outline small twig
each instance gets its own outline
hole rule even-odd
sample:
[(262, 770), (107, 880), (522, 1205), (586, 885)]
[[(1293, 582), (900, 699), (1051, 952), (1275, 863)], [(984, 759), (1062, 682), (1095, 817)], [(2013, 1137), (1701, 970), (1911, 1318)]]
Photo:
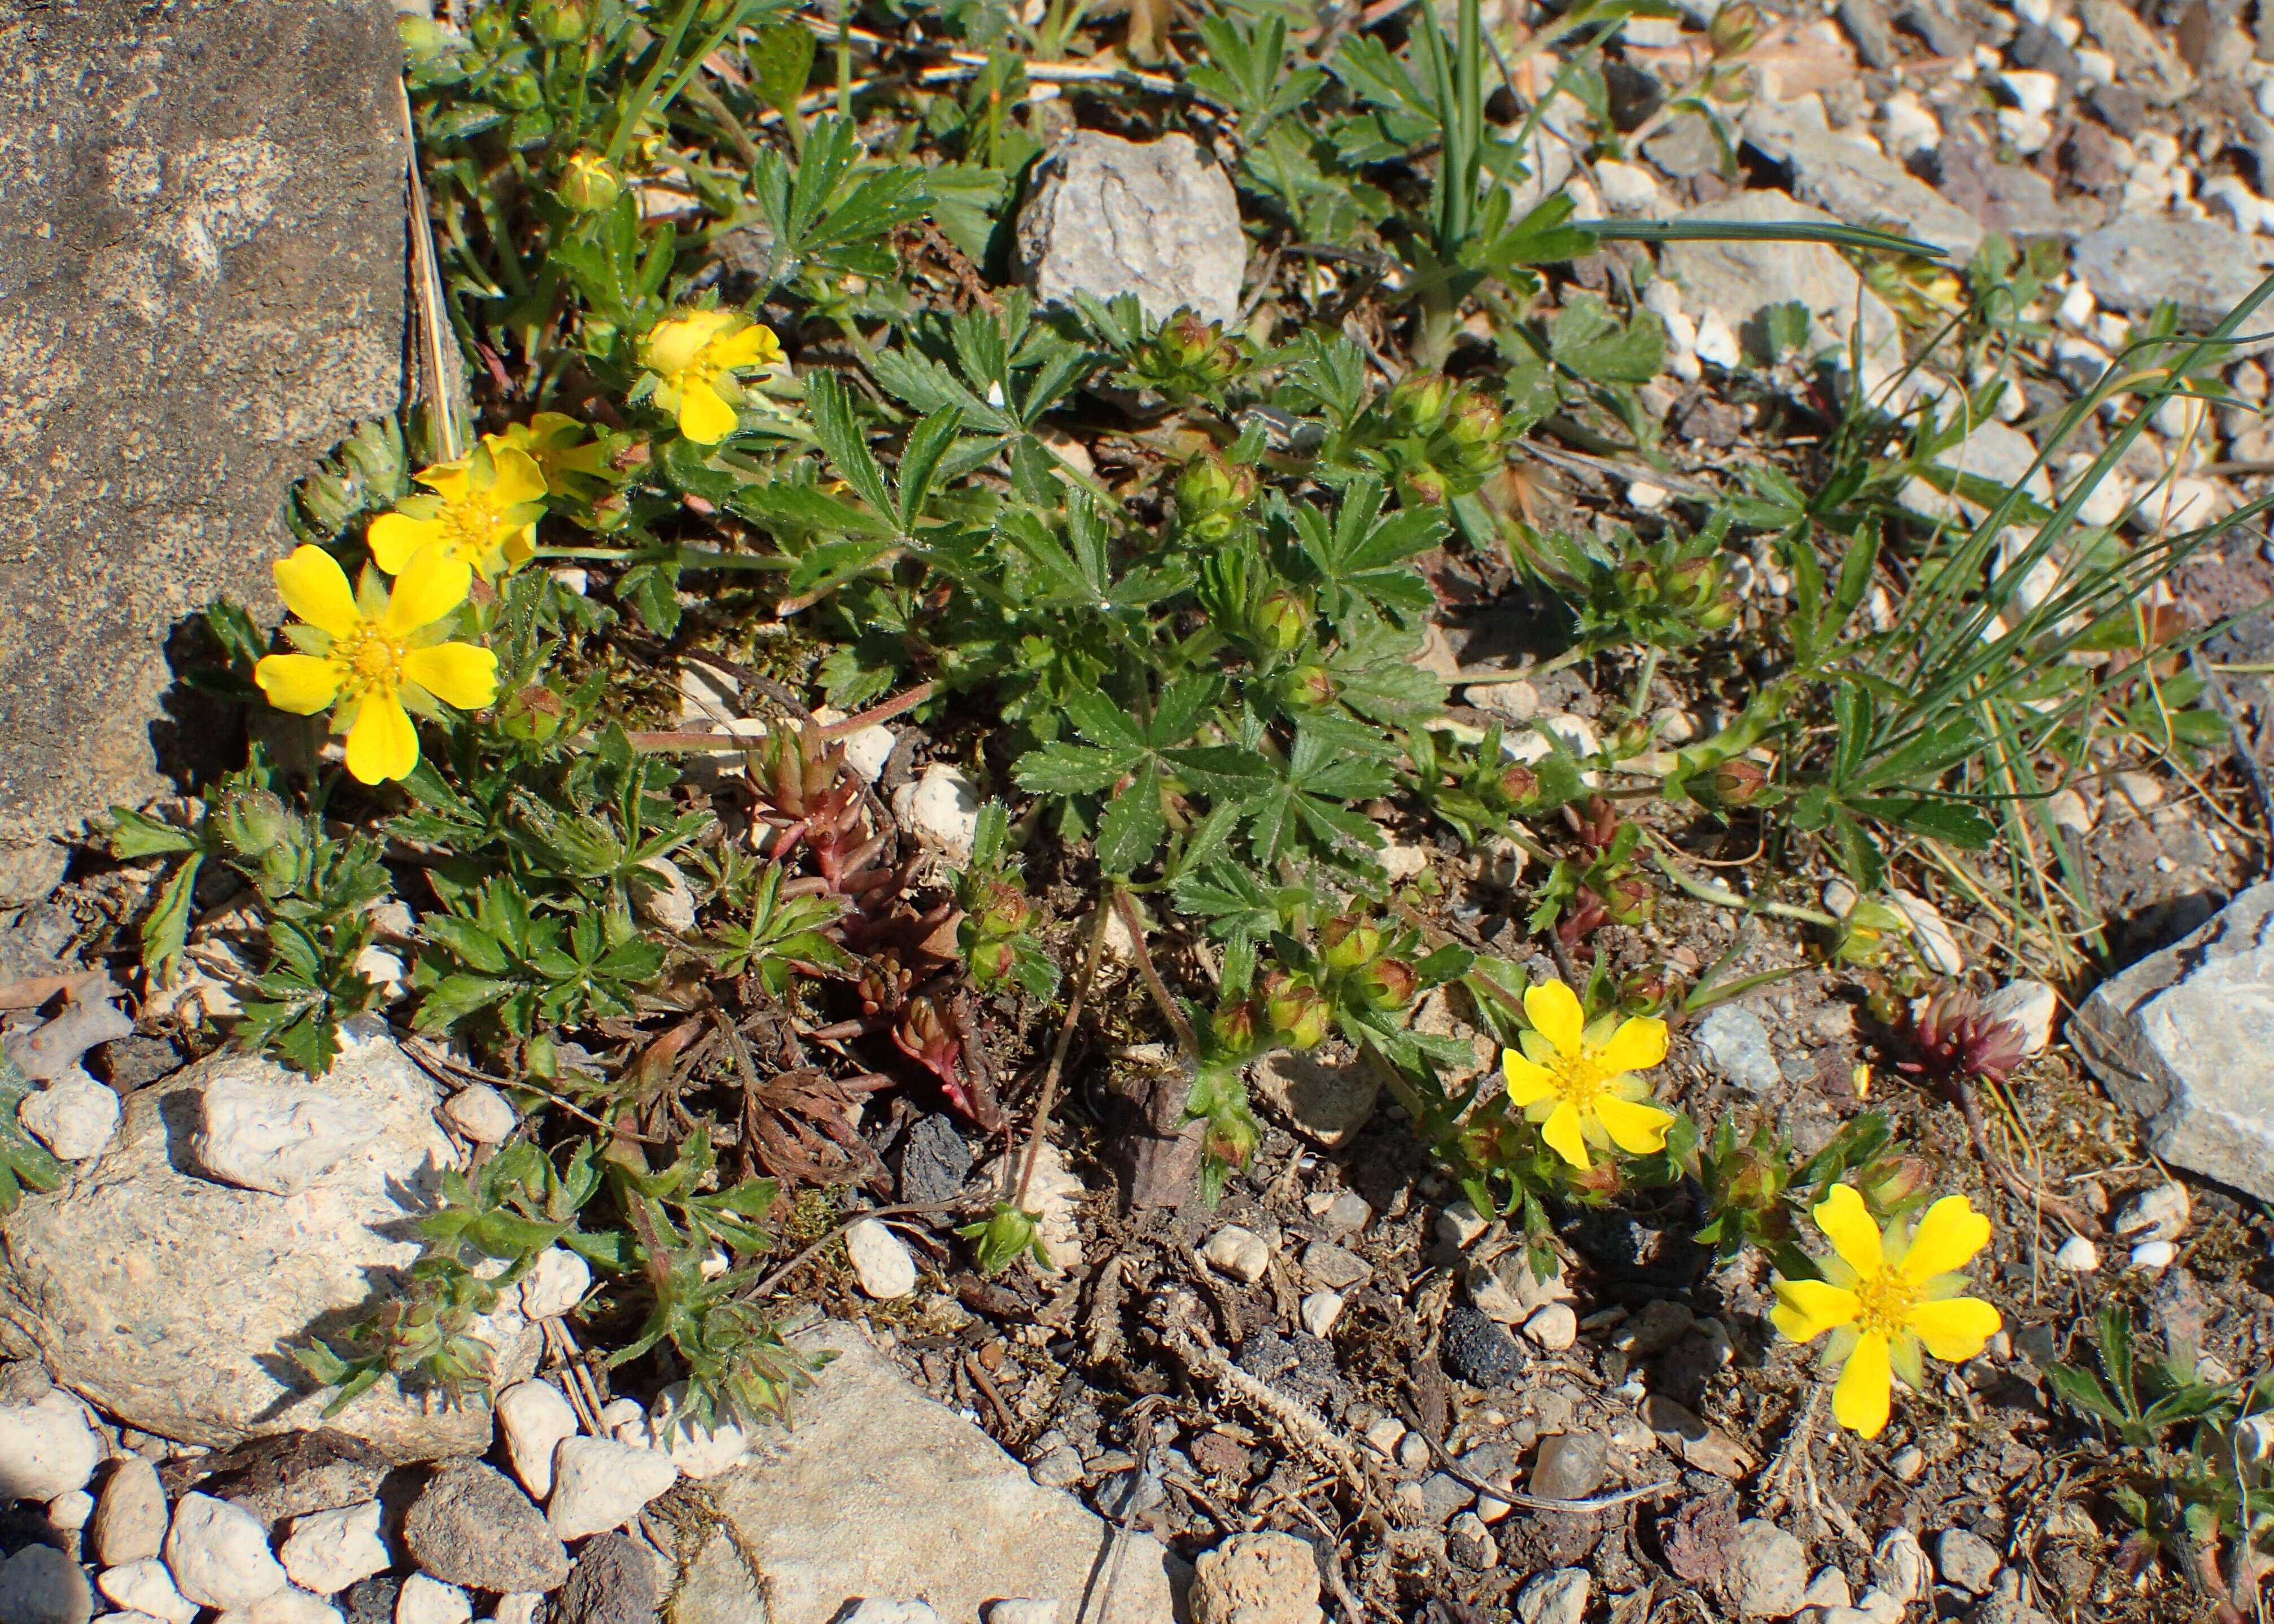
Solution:
[(432, 1048), (414, 1038), (405, 1038), (400, 1046), (431, 1076), (442, 1083), (476, 1081), (504, 1090), (537, 1094), (590, 1125), (643, 1144), (665, 1145), (671, 1141), (660, 1138), (641, 1134), (623, 1124), (609, 1123), (568, 1099), (527, 1079), (511, 1079), (484, 1071)]
[(965, 1354), (964, 1362), (967, 1372), (994, 1411), (1002, 1432), (1003, 1440), (1007, 1443), (1019, 1429), (999, 1391), (995, 1386), (975, 1351), (968, 1350)]

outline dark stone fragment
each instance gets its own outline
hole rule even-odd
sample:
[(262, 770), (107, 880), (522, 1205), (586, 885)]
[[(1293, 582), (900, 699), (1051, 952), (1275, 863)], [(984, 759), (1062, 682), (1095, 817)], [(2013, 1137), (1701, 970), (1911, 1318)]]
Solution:
[(2061, 79), (2065, 86), (2073, 86), (2079, 77), (2080, 64), (2072, 49), (2050, 29), (2034, 22), (2024, 22), (2007, 49), (2018, 68), (2052, 72)]
[(392, 1624), (403, 1580), (394, 1576), (383, 1575), (368, 1577), (355, 1583), (337, 1600), (347, 1624)]
[(2112, 132), (2129, 140), (2137, 135), (2147, 122), (2149, 108), (2145, 96), (2137, 89), (2125, 85), (2095, 85), (2085, 99), (2088, 110)]
[(1614, 124), (1621, 132), (1629, 132), (1641, 126), (1666, 101), (1666, 86), (1658, 76), (1620, 61), (1606, 62), (1602, 70), (1609, 112)]
[(546, 1591), (559, 1586), (568, 1575), (568, 1558), (563, 1543), (553, 1534), (544, 1515), (519, 1487), (494, 1468), (475, 1461), (454, 1461), (434, 1474), (410, 1510), (403, 1525), (404, 1540), (423, 1571), (441, 1581), (475, 1590), (502, 1593)]
[(169, 1036), (136, 1034), (102, 1045), (93, 1052), (91, 1071), (123, 1096), (169, 1075), (187, 1063), (181, 1047)]
[(1735, 1495), (1718, 1487), (1684, 1500), (1669, 1511), (1662, 1511), (1656, 1521), (1656, 1531), (1661, 1559), (1676, 1576), (1692, 1584), (1707, 1584), (1718, 1579), (1727, 1561), (1740, 1520)]
[(1838, 0), (1837, 19), (1854, 43), (1859, 56), (1870, 68), (1884, 71), (1899, 61), (1899, 52), (1890, 20), (1879, 0)]
[(191, 1488), (238, 1506), (267, 1525), (289, 1517), (359, 1504), (375, 1498), (394, 1465), (368, 1443), (343, 1432), (326, 1428), (310, 1432), (276, 1435), (253, 1440), (220, 1455), (192, 1457), (168, 1462), (159, 1470), (169, 1503)]
[(1455, 1515), (1474, 1504), (1475, 1492), (1458, 1478), (1447, 1472), (1440, 1471), (1430, 1474), (1420, 1485), (1423, 1505), (1422, 1515), (1427, 1526), (1442, 1527)]
[(640, 1544), (624, 1535), (612, 1532), (596, 1537), (586, 1542), (552, 1608), (553, 1624), (652, 1624), (663, 1596), (654, 1560)]
[(899, 1177), (900, 1200), (911, 1204), (928, 1204), (952, 1200), (960, 1195), (973, 1167), (973, 1154), (945, 1113), (920, 1116), (909, 1130), (902, 1150)]
[(1442, 1359), (1449, 1372), (1474, 1386), (1487, 1389), (1510, 1385), (1522, 1372), (1525, 1359), (1508, 1330), (1468, 1304), (1453, 1306), (1444, 1322), (1441, 1347)]
[(1972, 29), (1929, 0), (1906, 6), (1896, 17), (1898, 25), (1924, 41), (1937, 56), (1957, 57), (1969, 54), (1977, 40)]
[(1238, 1362), (1242, 1369), (1295, 1399), (1333, 1417), (1348, 1402), (1350, 1393), (1329, 1342), (1302, 1332), (1286, 1337), (1268, 1328), (1253, 1333), (1241, 1345)]

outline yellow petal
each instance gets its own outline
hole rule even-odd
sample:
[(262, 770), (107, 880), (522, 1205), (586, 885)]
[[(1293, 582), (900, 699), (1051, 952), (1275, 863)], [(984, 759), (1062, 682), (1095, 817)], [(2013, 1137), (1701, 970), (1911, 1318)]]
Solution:
[(330, 660), (304, 654), (271, 654), (260, 659), (255, 667), (256, 680), (270, 704), (280, 710), (304, 715), (312, 714), (329, 706), (338, 695), (339, 673)]
[(503, 542), (501, 551), (505, 561), (509, 568), (516, 568), (530, 560), (534, 555), (535, 525), (528, 525), (515, 532)]
[(1662, 1064), (1668, 1052), (1668, 1029), (1665, 1022), (1657, 1019), (1638, 1018), (1626, 1020), (1594, 1056), (1597, 1064), (1606, 1071), (1625, 1071), (1646, 1070)]
[(314, 545), (302, 545), (287, 559), (274, 563), (273, 571), (281, 598), (297, 617), (336, 637), (350, 635), (361, 623), (351, 589), (338, 563), (327, 553)]
[(1606, 1092), (1596, 1098), (1593, 1112), (1615, 1146), (1630, 1154), (1648, 1154), (1662, 1149), (1675, 1114), (1655, 1105), (1628, 1101)]
[(472, 486), (471, 458), (461, 458), (451, 462), (433, 465), (418, 472), (414, 477), (448, 501), (462, 500)]
[(497, 658), (490, 650), (462, 642), (448, 642), (406, 652), (401, 667), (405, 677), (448, 704), (461, 710), (478, 710), (494, 702), (497, 689)]
[(1548, 981), (1530, 986), (1524, 996), (1525, 1013), (1532, 1025), (1561, 1055), (1576, 1057), (1580, 1056), (1585, 1019), (1579, 1001), (1570, 989), (1560, 981)]
[(1949, 1196), (1938, 1200), (1928, 1209), (1913, 1236), (1901, 1265), (1903, 1274), (1916, 1282), (1962, 1267), (1988, 1244), (1992, 1232), (1988, 1218), (1974, 1210), (1965, 1196)]
[(1585, 1171), (1591, 1165), (1586, 1151), (1581, 1118), (1577, 1110), (1567, 1101), (1557, 1105), (1540, 1129), (1543, 1140), (1573, 1167)]
[(373, 558), (382, 570), (391, 575), (399, 574), (412, 558), (430, 545), (440, 545), (445, 539), (445, 529), (439, 519), (423, 519), (398, 512), (378, 515), (370, 524), (366, 536)]
[(1908, 1317), (1908, 1323), (1936, 1358), (1959, 1364), (1977, 1357), (2002, 1326), (2001, 1315), (1994, 1306), (1980, 1299), (1962, 1297), (1917, 1304)]
[(712, 355), (724, 365), (743, 367), (768, 365), (780, 355), (779, 349), (771, 330), (762, 326), (755, 325), (718, 343)]
[(1834, 1413), (1840, 1424), (1866, 1439), (1876, 1438), (1886, 1425), (1891, 1409), (1892, 1375), (1888, 1341), (1883, 1335), (1867, 1334), (1862, 1337), (1843, 1368), (1834, 1392)]
[(681, 432), (689, 440), (703, 445), (718, 444), (734, 432), (738, 424), (738, 415), (716, 389), (708, 383), (690, 383), (682, 392), (678, 406), (677, 421)]
[(1869, 1214), (1858, 1192), (1851, 1185), (1835, 1185), (1814, 1211), (1815, 1220), (1840, 1257), (1867, 1279), (1881, 1273), (1884, 1262), (1880, 1231)]
[(407, 777), (418, 762), (418, 745), (415, 729), (402, 705), (392, 697), (374, 693), (366, 695), (346, 740), (345, 762), (350, 775), (362, 784), (372, 785)]
[(502, 508), (540, 500), (546, 494), (547, 486), (539, 465), (524, 451), (506, 446), (492, 452), (495, 477), (491, 492), (493, 503)]
[(1771, 1319), (1781, 1334), (1796, 1342), (1808, 1342), (1828, 1330), (1854, 1322), (1861, 1309), (1856, 1295), (1821, 1281), (1779, 1279), (1774, 1285), (1780, 1305), (1772, 1312)]
[(409, 560), (395, 582), (385, 619), (389, 630), (403, 635), (440, 620), (463, 603), (471, 588), (472, 571), (470, 563), (440, 546), (422, 551)]
[(693, 311), (658, 324), (641, 344), (642, 365), (667, 378), (682, 372), (697, 359), (704, 347), (739, 320), (732, 312), (714, 311)]
[(1518, 1049), (1510, 1049), (1503, 1054), (1503, 1071), (1507, 1082), (1507, 1091), (1511, 1102), (1519, 1107), (1527, 1106), (1551, 1094), (1555, 1087), (1554, 1074), (1545, 1067), (1526, 1057)]

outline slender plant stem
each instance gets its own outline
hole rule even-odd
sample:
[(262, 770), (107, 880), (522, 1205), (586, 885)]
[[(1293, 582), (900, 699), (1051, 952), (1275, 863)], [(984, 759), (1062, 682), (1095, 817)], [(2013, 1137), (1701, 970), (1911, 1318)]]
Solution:
[(1170, 1025), (1188, 1060), (1197, 1064), (1201, 1054), (1194, 1032), (1158, 974), (1145, 944), (1143, 929), (1126, 888), (1117, 888), (1112, 900), (1129, 933), (1138, 969), (1155, 1001)]
[(1102, 959), (1105, 932), (1110, 915), (1102, 898), (1096, 914), (1082, 974), (1075, 987), (1037, 1097), (1029, 1138), (1012, 1199), (1013, 1207), (1023, 1212), (1066, 1056), (1081, 1012)]

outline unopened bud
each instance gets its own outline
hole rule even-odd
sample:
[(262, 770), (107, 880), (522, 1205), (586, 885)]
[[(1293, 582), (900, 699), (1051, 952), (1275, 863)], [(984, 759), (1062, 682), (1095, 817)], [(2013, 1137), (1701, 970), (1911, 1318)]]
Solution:
[(1655, 895), (1646, 882), (1636, 876), (1625, 876), (1610, 881), (1606, 886), (1601, 899), (1606, 911), (1615, 922), (1627, 926), (1639, 925), (1650, 919), (1654, 908)]
[(1724, 1200), (1730, 1206), (1758, 1214), (1769, 1212), (1778, 1202), (1787, 1180), (1787, 1169), (1780, 1159), (1756, 1147), (1747, 1147), (1736, 1152), (1725, 1175)]
[(509, 15), (503, 7), (484, 7), (474, 14), (468, 25), (468, 33), (475, 46), (486, 52), (494, 52), (507, 41), (510, 29)]
[(1211, 1026), (1218, 1043), (1228, 1051), (1244, 1054), (1256, 1048), (1261, 1026), (1261, 1019), (1254, 1000), (1242, 1000), (1219, 1009), (1212, 1018)]
[(979, 914), (978, 927), (983, 935), (998, 939), (1015, 936), (1027, 928), (1033, 916), (1032, 904), (1020, 889), (1005, 882), (997, 881), (989, 887)]
[(222, 812), (222, 831), (230, 846), (249, 859), (265, 856), (282, 844), (290, 836), (293, 818), (281, 799), (264, 788), (229, 796)]
[(1871, 1207), (1883, 1214), (1892, 1213), (1931, 1186), (1933, 1179), (1932, 1171), (1922, 1159), (1914, 1155), (1903, 1155), (1877, 1165), (1870, 1170), (1864, 1192)]
[(1264, 646), (1283, 654), (1299, 647), (1309, 635), (1314, 611), (1306, 594), (1284, 588), (1266, 596), (1254, 615), (1255, 636)]
[(1211, 452), (1188, 464), (1177, 479), (1175, 493), (1179, 517), (1187, 528), (1204, 537), (1218, 538), (1229, 533), (1237, 516), (1254, 498), (1258, 485), (1253, 467), (1228, 463), (1218, 453)]
[(1224, 1110), (1209, 1116), (1206, 1135), (1206, 1154), (1221, 1163), (1235, 1169), (1246, 1167), (1260, 1138), (1257, 1124), (1245, 1111)]
[(1385, 402), (1392, 425), (1400, 433), (1427, 433), (1443, 423), (1454, 387), (1451, 380), (1441, 374), (1424, 374), (1408, 377), (1391, 388)]
[(1513, 764), (1502, 769), (1499, 776), (1499, 782), (1502, 793), (1511, 802), (1520, 804), (1529, 802), (1538, 793), (1540, 786), (1537, 774), (1525, 765)]
[(1359, 974), (1359, 981), (1371, 1004), (1378, 1010), (1398, 1010), (1412, 1003), (1418, 990), (1418, 975), (1412, 966), (1401, 959), (1382, 958), (1366, 966)]
[(992, 989), (1012, 974), (1015, 961), (1015, 946), (1008, 940), (983, 940), (974, 944), (968, 951), (968, 961), (974, 982), (983, 990)]
[(568, 44), (583, 40), (590, 31), (591, 20), (591, 11), (584, 0), (542, 0), (531, 7), (528, 14), (531, 26), (540, 41), (552, 44)]
[(1716, 15), (1707, 29), (1709, 46), (1714, 56), (1721, 57), (1742, 54), (1757, 42), (1766, 26), (1761, 11), (1749, 0), (1743, 0), (1738, 4), (1724, 6)]
[(614, 206), (622, 191), (621, 177), (603, 156), (586, 149), (571, 154), (564, 164), (561, 177), (554, 193), (568, 207), (581, 213), (599, 213)]
[(1466, 447), (1496, 446), (1503, 428), (1502, 413), (1483, 396), (1464, 390), (1447, 420), (1447, 432), (1456, 444)]
[(1357, 915), (1345, 914), (1327, 921), (1321, 929), (1321, 957), (1329, 966), (1340, 970), (1352, 969), (1373, 961), (1382, 951), (1382, 939), (1381, 929)]
[(1266, 985), (1266, 1008), (1274, 1034), (1291, 1048), (1307, 1050), (1322, 1042), (1329, 1027), (1330, 1011), (1317, 989), (1280, 974)]
[(1296, 668), (1292, 673), (1293, 694), (1290, 696), (1297, 703), (1316, 707), (1324, 707), (1333, 703), (1338, 692), (1338, 687), (1324, 666), (1315, 664), (1307, 664)]
[(1713, 798), (1721, 807), (1743, 808), (1760, 801), (1770, 788), (1768, 774), (1759, 763), (1741, 757), (1723, 761), (1714, 770), (1711, 781)]

